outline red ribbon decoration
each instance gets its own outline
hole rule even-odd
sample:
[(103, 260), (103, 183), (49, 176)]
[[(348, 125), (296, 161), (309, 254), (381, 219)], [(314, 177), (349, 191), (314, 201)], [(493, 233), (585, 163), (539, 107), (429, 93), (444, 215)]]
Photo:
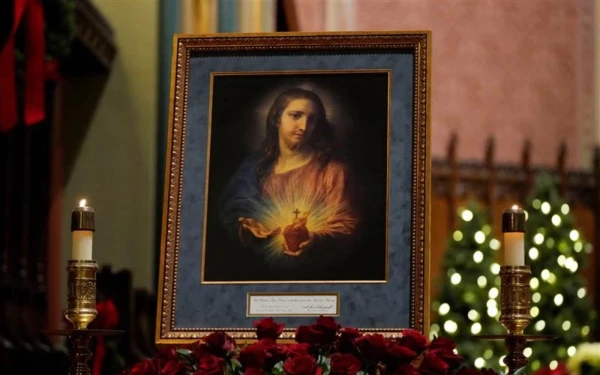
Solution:
[(60, 72), (60, 68), (59, 63), (55, 60), (54, 59), (49, 61), (46, 65), (46, 80), (56, 82), (60, 82), (64, 79)]
[(45, 119), (45, 108), (44, 85), (46, 77), (44, 18), (42, 0), (14, 0), (14, 21), (12, 29), (6, 44), (0, 49), (0, 132), (9, 131), (17, 125), (19, 119), (16, 87), (15, 50), (15, 41), (17, 29), (24, 22), (25, 52), (25, 79), (24, 102), (24, 121), (26, 125), (32, 125)]
[[(104, 300), (106, 301), (101, 301), (96, 304), (97, 314), (95, 320), (91, 322), (89, 328), (100, 329), (113, 329), (117, 327), (119, 320), (119, 315), (115, 305), (112, 300)], [(106, 348), (103, 336), (98, 336), (97, 341), (93, 364), (92, 373), (94, 375), (101, 375), (102, 366), (106, 353)]]

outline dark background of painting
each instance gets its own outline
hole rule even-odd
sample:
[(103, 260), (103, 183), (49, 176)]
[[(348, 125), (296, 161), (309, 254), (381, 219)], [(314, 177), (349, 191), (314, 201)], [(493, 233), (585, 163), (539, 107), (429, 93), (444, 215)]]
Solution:
[[(209, 282), (256, 281), (304, 281), (385, 280), (386, 268), (386, 200), (388, 156), (387, 148), (388, 126), (388, 73), (361, 73), (294, 75), (218, 75), (214, 77), (213, 88), (207, 205), (204, 280)], [(236, 169), (246, 156), (257, 151), (264, 134), (266, 112), (277, 93), (294, 86), (313, 89), (322, 97), (336, 136), (337, 155), (350, 166), (362, 194), (356, 205), (364, 221), (358, 240), (353, 243), (356, 250), (343, 262), (343, 266), (295, 275), (291, 274), (289, 269), (274, 267), (257, 254), (240, 247), (236, 239), (231, 239), (217, 218), (219, 208), (217, 202), (219, 195)], [(320, 269), (316, 264), (314, 270)]]

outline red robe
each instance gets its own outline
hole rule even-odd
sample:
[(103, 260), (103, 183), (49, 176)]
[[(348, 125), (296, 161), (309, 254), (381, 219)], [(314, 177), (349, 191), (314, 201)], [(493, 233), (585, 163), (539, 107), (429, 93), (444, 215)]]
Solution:
[(350, 185), (347, 167), (342, 163), (335, 161), (331, 161), (322, 167), (315, 157), (305, 165), (283, 173), (271, 173), (266, 177), (261, 190), (261, 194), (266, 200), (271, 202), (268, 222), (264, 223), (268, 228), (279, 227), (283, 228), (292, 223), (296, 217), (306, 217), (308, 230), (317, 237), (324, 236), (334, 237), (349, 235), (353, 233), (358, 221), (358, 217), (352, 206)]

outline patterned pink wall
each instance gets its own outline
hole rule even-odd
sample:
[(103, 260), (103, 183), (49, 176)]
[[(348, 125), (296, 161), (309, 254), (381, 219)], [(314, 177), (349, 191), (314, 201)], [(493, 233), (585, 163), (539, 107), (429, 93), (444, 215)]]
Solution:
[(301, 31), (325, 31), (325, 15), (324, 17), (325, 7), (324, 0), (295, 0), (296, 13)]
[[(532, 139), (532, 160), (534, 164), (554, 165), (560, 142), (566, 142), (568, 149), (568, 165), (573, 166), (589, 165), (589, 151), (596, 141), (593, 123), (593, 0), (354, 0), (356, 30), (432, 30), (432, 155), (444, 156), (450, 136), (455, 131), (459, 136), (459, 159), (483, 159), (486, 138), (493, 136), (496, 140), (497, 159), (508, 162), (519, 162), (522, 145), (525, 139)], [(296, 0), (301, 29), (315, 31), (324, 29), (324, 0)]]

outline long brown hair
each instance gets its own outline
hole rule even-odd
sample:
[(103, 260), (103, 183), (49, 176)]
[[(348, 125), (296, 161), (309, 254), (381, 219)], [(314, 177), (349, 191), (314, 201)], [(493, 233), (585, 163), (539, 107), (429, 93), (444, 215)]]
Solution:
[(315, 108), (315, 121), (314, 128), (308, 140), (308, 144), (316, 153), (317, 160), (323, 168), (331, 159), (333, 150), (333, 131), (331, 126), (326, 117), (326, 112), (323, 103), (318, 95), (312, 91), (307, 90), (300, 88), (291, 88), (281, 93), (275, 100), (269, 111), (266, 122), (266, 136), (263, 142), (263, 152), (259, 159), (257, 166), (257, 174), (258, 180), (261, 185), (265, 178), (272, 169), (280, 154), (278, 139), (279, 133), (278, 125), (284, 111), (291, 101), (299, 99), (311, 100)]

